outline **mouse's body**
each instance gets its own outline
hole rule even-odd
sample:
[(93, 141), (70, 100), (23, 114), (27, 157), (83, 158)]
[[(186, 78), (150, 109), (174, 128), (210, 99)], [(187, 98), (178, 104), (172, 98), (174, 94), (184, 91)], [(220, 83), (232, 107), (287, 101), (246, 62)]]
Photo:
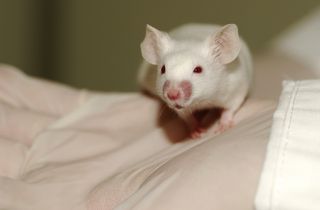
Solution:
[(237, 26), (233, 24), (222, 26), (203, 24), (188, 24), (180, 27), (172, 31), (168, 34), (158, 30), (148, 25), (145, 38), (141, 45), (142, 55), (147, 62), (142, 63), (138, 76), (138, 81), (142, 88), (153, 94), (158, 96), (183, 119), (189, 124), (192, 130), (192, 136), (197, 137), (201, 131), (199, 124), (193, 115), (194, 111), (218, 107), (223, 109), (220, 119), (214, 129), (217, 132), (224, 130), (233, 124), (233, 116), (239, 108), (248, 94), (252, 77), (252, 65), (250, 53), (245, 43), (239, 38)]

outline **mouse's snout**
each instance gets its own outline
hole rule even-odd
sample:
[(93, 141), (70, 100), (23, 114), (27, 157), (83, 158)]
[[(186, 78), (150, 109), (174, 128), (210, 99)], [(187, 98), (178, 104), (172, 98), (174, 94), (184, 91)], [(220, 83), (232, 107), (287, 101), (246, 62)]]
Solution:
[(181, 82), (177, 82), (169, 81), (169, 80), (164, 83), (163, 90), (164, 97), (174, 102), (178, 101), (181, 103), (188, 101), (191, 95), (192, 91), (192, 85), (190, 82), (190, 81), (185, 80)]
[(168, 98), (173, 101), (176, 100), (178, 100), (179, 99), (181, 95), (179, 90), (177, 89), (170, 89), (169, 91), (168, 89), (167, 96)]

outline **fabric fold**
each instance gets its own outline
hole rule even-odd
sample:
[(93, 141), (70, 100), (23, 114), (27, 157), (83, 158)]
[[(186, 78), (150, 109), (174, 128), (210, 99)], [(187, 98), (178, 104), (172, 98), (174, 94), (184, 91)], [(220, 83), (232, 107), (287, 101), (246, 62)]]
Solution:
[(320, 173), (320, 133), (319, 129), (320, 121), (320, 80), (307, 80), (294, 82), (290, 81), (283, 82), (283, 89), (279, 104), (274, 116), (270, 140), (268, 145), (267, 154), (256, 198), (256, 206), (257, 210), (291, 210), (295, 209), (304, 210), (316, 210), (320, 209), (320, 185), (319, 181)]

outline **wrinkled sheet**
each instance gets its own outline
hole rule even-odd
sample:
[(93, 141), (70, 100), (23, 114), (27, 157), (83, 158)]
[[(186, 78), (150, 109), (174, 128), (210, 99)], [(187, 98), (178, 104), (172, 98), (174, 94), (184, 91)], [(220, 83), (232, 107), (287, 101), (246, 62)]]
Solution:
[(74, 89), (63, 85), (33, 78), (25, 75), (13, 67), (0, 66), (0, 107), (1, 111), (0, 130), (0, 209), (31, 210), (63, 210), (100, 209), (175, 210), (179, 209), (190, 210), (198, 209), (205, 210), (217, 209), (222, 210), (234, 209), (243, 210), (253, 209), (254, 199), (267, 144), (275, 106), (273, 102), (249, 99), (237, 114), (234, 127), (217, 136), (209, 136), (196, 140), (188, 139), (185, 126), (174, 114), (170, 112), (157, 100), (138, 93), (100, 93)]

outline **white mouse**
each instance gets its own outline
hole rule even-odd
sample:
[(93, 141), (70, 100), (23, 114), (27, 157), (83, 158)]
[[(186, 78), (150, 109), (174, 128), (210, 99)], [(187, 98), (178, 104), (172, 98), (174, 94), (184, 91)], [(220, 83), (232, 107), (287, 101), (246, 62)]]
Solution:
[(238, 27), (234, 24), (229, 24), (222, 27), (217, 25), (205, 24), (189, 24), (178, 27), (169, 33), (163, 32), (147, 24), (145, 37), (141, 45), (141, 53), (146, 62), (143, 63), (138, 74), (138, 81), (141, 87), (151, 93), (158, 96), (183, 119), (187, 122), (191, 130), (191, 137), (200, 137), (203, 130), (199, 121), (192, 115), (196, 111), (218, 107), (222, 109), (221, 117), (213, 126), (214, 133), (222, 132), (233, 125), (233, 119), (235, 114), (244, 101), (249, 91), (252, 78), (252, 63), (250, 53), (247, 46), (241, 39), (238, 34)]

